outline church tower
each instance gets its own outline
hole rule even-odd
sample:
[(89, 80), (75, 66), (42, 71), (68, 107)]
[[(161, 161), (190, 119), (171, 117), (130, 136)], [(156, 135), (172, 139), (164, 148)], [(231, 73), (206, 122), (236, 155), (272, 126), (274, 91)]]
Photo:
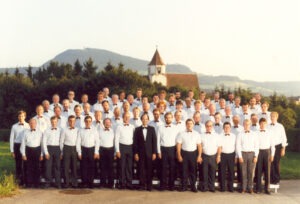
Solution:
[(166, 66), (162, 60), (159, 53), (157, 49), (156, 50), (153, 57), (151, 61), (148, 65), (148, 74), (150, 82), (153, 83), (155, 82), (160, 83), (165, 86), (167, 85), (166, 70)]

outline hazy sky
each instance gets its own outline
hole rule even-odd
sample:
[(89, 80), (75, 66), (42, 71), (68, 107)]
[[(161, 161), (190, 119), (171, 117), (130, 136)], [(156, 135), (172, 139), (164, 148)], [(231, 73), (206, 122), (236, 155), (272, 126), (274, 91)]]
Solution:
[(96, 48), (109, 50), (122, 54), (150, 61), (157, 44), (163, 60), (167, 63), (178, 63), (186, 65), (196, 72), (214, 75), (233, 75), (241, 78), (262, 81), (283, 81), (300, 80), (300, 1), (296, 0), (191, 0), (53, 0), (0, 0), (0, 67), (33, 66), (39, 66), (56, 55), (68, 49)]

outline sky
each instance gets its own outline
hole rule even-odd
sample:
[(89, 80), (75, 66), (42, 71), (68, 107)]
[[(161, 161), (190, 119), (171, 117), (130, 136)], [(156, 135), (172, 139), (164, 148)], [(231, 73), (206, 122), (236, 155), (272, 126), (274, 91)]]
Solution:
[(98, 48), (116, 52), (120, 54), (150, 61), (157, 46), (160, 53), (165, 63), (170, 64), (177, 63), (186, 65), (196, 72), (209, 75), (229, 75), (251, 80), (262, 81), (300, 81), (300, 1), (296, 0), (184, 0), (53, 0), (0, 0), (0, 67), (40, 66), (60, 53), (68, 49)]

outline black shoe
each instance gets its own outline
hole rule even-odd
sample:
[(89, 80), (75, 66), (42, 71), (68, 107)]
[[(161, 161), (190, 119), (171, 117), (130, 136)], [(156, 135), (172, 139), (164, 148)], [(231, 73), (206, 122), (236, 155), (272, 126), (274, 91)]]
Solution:
[(169, 191), (174, 191), (175, 190), (175, 186), (170, 186), (169, 189)]
[(225, 189), (220, 189), (220, 192), (225, 192)]
[(209, 190), (207, 188), (203, 188), (202, 191), (203, 192), (207, 192)]
[(197, 193), (198, 191), (196, 187), (193, 187), (191, 190), (192, 192)]
[(182, 192), (188, 191), (187, 190), (187, 188), (185, 187), (183, 187), (179, 190)]
[(70, 185), (66, 184), (64, 184), (63, 187), (65, 189), (70, 188)]
[(150, 187), (147, 187), (147, 191), (151, 192), (152, 191), (152, 187), (148, 186)]
[(271, 195), (271, 192), (269, 190), (265, 190), (265, 194), (270, 195)]
[(215, 193), (215, 189), (210, 189), (209, 191), (213, 193)]
[(49, 185), (48, 183), (44, 185), (45, 190), (46, 189), (50, 188), (50, 183)]
[(233, 189), (229, 189), (229, 192), (233, 193), (235, 191)]

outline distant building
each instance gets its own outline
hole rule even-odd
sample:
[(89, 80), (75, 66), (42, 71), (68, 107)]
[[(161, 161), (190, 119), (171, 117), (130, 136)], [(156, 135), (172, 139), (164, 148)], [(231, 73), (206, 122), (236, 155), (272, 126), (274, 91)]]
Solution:
[(152, 58), (152, 59), (148, 65), (148, 76), (151, 83), (152, 83), (156, 82), (168, 87), (176, 86), (177, 85), (185, 87), (190, 89), (199, 88), (198, 78), (196, 74), (184, 74), (166, 73), (166, 65), (163, 61), (157, 49), (156, 50)]
[(300, 105), (300, 99), (299, 97), (298, 101), (294, 102), (297, 104), (295, 105)]

